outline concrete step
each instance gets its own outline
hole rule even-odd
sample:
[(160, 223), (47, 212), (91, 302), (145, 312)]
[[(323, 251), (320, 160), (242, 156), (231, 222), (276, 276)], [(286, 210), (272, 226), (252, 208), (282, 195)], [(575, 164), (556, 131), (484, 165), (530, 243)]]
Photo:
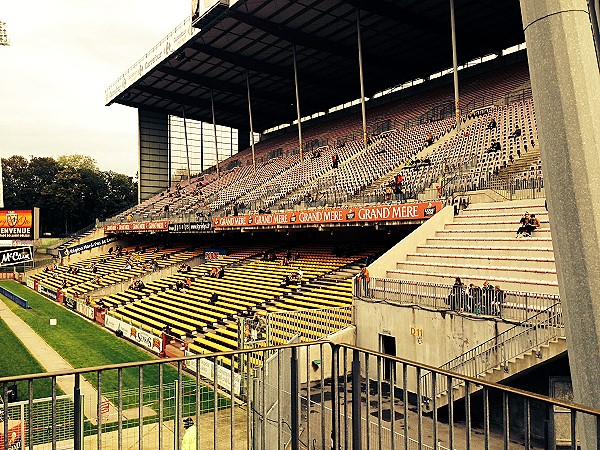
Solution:
[(526, 278), (540, 282), (551, 282), (557, 279), (555, 269), (539, 269), (521, 265), (516, 265), (512, 267), (508, 267), (493, 265), (483, 267), (476, 264), (464, 264), (449, 262), (419, 262), (404, 261), (396, 263), (396, 269), (410, 271), (419, 271), (430, 274), (444, 274), (462, 277), (474, 274), (478, 276), (489, 277)]
[[(512, 229), (516, 230), (520, 226), (519, 219), (513, 220), (500, 220), (493, 218), (488, 219), (481, 219), (478, 221), (473, 221), (465, 223), (463, 222), (458, 222), (448, 223), (444, 229), (454, 231), (458, 230), (467, 231), (477, 231), (503, 229)], [(544, 220), (540, 219), (540, 228), (535, 231), (549, 230), (550, 228), (548, 218)]]
[(438, 255), (452, 254), (456, 255), (463, 254), (494, 257), (495, 256), (518, 257), (525, 257), (532, 256), (537, 258), (554, 259), (553, 249), (548, 247), (519, 247), (520, 242), (515, 242), (515, 245), (511, 247), (495, 246), (482, 246), (454, 245), (450, 244), (442, 245), (425, 245), (417, 246), (416, 252), (420, 254), (440, 254)]
[[(526, 211), (512, 212), (503, 211), (493, 212), (492, 210), (478, 213), (474, 212), (472, 214), (470, 209), (461, 211), (459, 215), (454, 217), (454, 223), (463, 223), (488, 221), (503, 220), (512, 223), (519, 223), (520, 219)], [(548, 222), (548, 213), (542, 207), (538, 212), (538, 207), (527, 211), (531, 214), (535, 214), (540, 221), (544, 220), (544, 221)]]
[(497, 237), (475, 236), (474, 234), (468, 234), (465, 237), (456, 233), (446, 236), (437, 236), (426, 239), (426, 245), (458, 245), (472, 247), (479, 247), (487, 245), (491, 247), (500, 247), (504, 246), (509, 247), (519, 246), (521, 248), (536, 248), (543, 247), (552, 248), (552, 241), (550, 236), (540, 236), (534, 233), (531, 238), (522, 238), (516, 239), (514, 233), (511, 236)]
[(469, 271), (453, 273), (429, 273), (418, 270), (396, 269), (386, 271), (386, 276), (390, 278), (429, 283), (436, 283), (448, 285), (452, 285), (456, 276), (460, 276), (463, 283), (468, 284), (473, 283), (480, 286), (486, 281), (490, 282), (493, 285), (499, 285), (503, 290), (524, 291), (535, 293), (540, 293), (558, 295), (558, 283), (556, 280), (552, 281), (543, 281), (527, 278), (527, 274), (509, 275), (503, 272), (498, 271), (494, 276), (489, 276)]
[[(535, 349), (530, 350), (507, 361), (505, 366), (497, 366), (489, 369), (477, 377), (481, 379), (490, 382), (500, 382), (518, 373), (531, 368), (552, 358), (567, 351), (566, 340), (564, 337), (559, 337)], [(464, 385), (453, 386), (452, 395), (455, 401), (463, 398), (466, 392)], [(448, 400), (447, 391), (436, 396), (436, 405), (438, 408), (448, 405)], [(470, 392), (473, 393), (481, 389), (475, 385), (471, 385)]]
[(475, 211), (481, 211), (483, 212), (491, 210), (512, 211), (529, 211), (529, 208), (544, 208), (545, 202), (544, 197), (539, 199), (531, 199), (515, 200), (503, 202), (495, 202), (471, 204), (466, 211), (471, 214)]
[[(518, 229), (519, 225), (511, 227), (499, 227), (491, 230), (485, 229), (472, 229), (468, 231), (463, 230), (447, 229), (436, 231), (436, 237), (456, 237), (461, 239), (468, 237), (477, 237), (479, 236), (487, 238), (500, 237), (511, 237), (515, 238), (517, 229)], [(544, 237), (551, 238), (550, 231), (551, 230), (542, 228), (534, 231), (532, 236), (536, 237)]]
[(555, 261), (553, 257), (549, 258), (545, 258), (539, 257), (532, 252), (527, 256), (519, 256), (497, 255), (490, 256), (474, 255), (463, 253), (436, 254), (418, 253), (411, 253), (407, 254), (407, 261), (412, 262), (422, 262), (426, 263), (435, 262), (441, 262), (451, 264), (458, 264), (475, 265), (481, 268), (488, 267), (505, 267), (511, 269), (517, 266), (527, 267), (533, 269), (546, 270), (555, 271)]

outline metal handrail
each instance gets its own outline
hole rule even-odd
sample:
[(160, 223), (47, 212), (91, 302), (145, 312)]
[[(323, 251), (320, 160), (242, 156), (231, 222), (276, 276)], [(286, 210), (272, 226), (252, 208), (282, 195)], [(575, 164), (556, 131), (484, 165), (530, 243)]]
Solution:
[[(535, 349), (551, 341), (564, 336), (564, 324), (561, 304), (557, 303), (522, 323), (513, 327), (440, 366), (440, 369), (446, 370), (475, 378), (495, 367), (506, 367), (508, 361)], [(448, 388), (444, 380), (439, 380), (435, 395), (442, 393)], [(422, 377), (426, 392), (431, 383), (431, 372)], [(536, 320), (545, 317), (542, 321)]]
[(478, 299), (468, 295), (454, 293), (452, 285), (387, 278), (371, 278), (367, 287), (360, 279), (355, 282), (353, 289), (353, 295), (366, 301), (382, 301), (400, 305), (416, 305), (437, 310), (453, 310), (459, 312), (494, 316), (507, 320), (512, 320), (522, 323), (527, 320), (533, 320), (539, 313), (560, 302), (559, 295), (524, 292), (520, 291), (487, 291), (481, 290)]

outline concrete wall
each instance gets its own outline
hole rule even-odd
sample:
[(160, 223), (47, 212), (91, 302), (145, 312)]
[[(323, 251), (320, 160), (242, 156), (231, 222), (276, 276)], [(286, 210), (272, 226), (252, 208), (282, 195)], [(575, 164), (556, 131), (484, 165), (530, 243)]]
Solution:
[[(331, 347), (328, 345), (322, 345), (323, 353), (321, 356), (320, 346), (314, 345), (309, 348), (310, 353), (308, 359), (308, 366), (307, 363), (306, 348), (300, 348), (298, 353), (299, 363), (299, 377), (300, 383), (305, 383), (307, 379), (307, 371), (311, 381), (317, 381), (321, 379), (321, 370), (324, 370), (324, 379), (331, 378)], [(355, 345), (356, 341), (356, 328), (352, 326), (340, 331), (328, 337), (327, 341), (339, 344), (344, 343), (344, 344)], [(312, 361), (316, 361), (321, 360), (320, 368), (312, 365)], [(342, 362), (340, 365), (340, 376), (341, 374)], [(348, 369), (351, 369), (349, 364)]]
[[(411, 307), (404, 307), (379, 303), (373, 303), (355, 299), (356, 345), (375, 351), (380, 351), (380, 334), (392, 336), (396, 338), (396, 356), (438, 367), (513, 326), (498, 320), (478, 318), (471, 316), (462, 316), (453, 312), (433, 312)], [(416, 384), (414, 371), (409, 373), (409, 391), (415, 392)], [(398, 366), (396, 377), (396, 382), (401, 382), (402, 376)], [(375, 361), (370, 361), (371, 367), (376, 367)]]
[(448, 206), (421, 225), (414, 231), (393, 247), (368, 267), (370, 276), (379, 278), (386, 277), (387, 270), (395, 268), (398, 261), (405, 260), (407, 254), (416, 251), (416, 247), (425, 243), (428, 238), (434, 236), (436, 231), (443, 229), (446, 224), (452, 222), (454, 217), (452, 206)]

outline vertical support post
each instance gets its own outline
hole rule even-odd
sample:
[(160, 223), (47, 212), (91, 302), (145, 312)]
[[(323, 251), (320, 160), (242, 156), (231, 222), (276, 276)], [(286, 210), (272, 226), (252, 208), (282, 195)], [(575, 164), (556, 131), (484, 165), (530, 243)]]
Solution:
[(215, 112), (213, 91), (211, 88), (210, 95), (211, 103), (212, 119), (214, 139), (215, 150), (216, 160), (216, 168), (217, 178), (221, 177), (220, 176), (219, 160), (218, 145)]
[[(28, 415), (29, 425), (27, 428), (27, 441), (29, 450), (33, 450), (34, 446), (33, 445), (33, 433), (32, 429), (33, 421), (32, 417), (33, 415), (33, 397), (34, 395), (33, 380), (28, 380)], [(3, 448), (7, 448), (6, 446)]]
[[(600, 141), (600, 78), (587, 0), (574, 0), (567, 2), (536, 2), (520, 1), (535, 106), (549, 215), (553, 231), (552, 239), (556, 262), (560, 297), (569, 301), (562, 302), (575, 402), (596, 408), (600, 407), (600, 372), (596, 369), (600, 363), (600, 331), (596, 325), (600, 319), (600, 271), (598, 265), (600, 254), (600, 197), (598, 145)], [(585, 415), (582, 420), (581, 448), (597, 448), (598, 444), (594, 423)]]
[(298, 74), (297, 67), (296, 44), (294, 43), (292, 44), (293, 56), (293, 63), (294, 73), (295, 89), (296, 107), (298, 127), (298, 135), (299, 151), (300, 159), (303, 160), (303, 154), (302, 131), (301, 123), (300, 102), (299, 95)]
[(358, 51), (359, 73), (360, 82), (361, 98), (362, 123), (363, 129), (363, 138), (364, 148), (367, 149), (367, 135), (366, 112), (365, 98), (364, 79), (363, 69), (362, 50), (361, 36), (360, 13), (360, 9), (356, 7), (356, 17), (357, 35)]
[(252, 157), (253, 168), (256, 172), (255, 149), (254, 133), (253, 124), (253, 120), (251, 102), (250, 83), (248, 70), (246, 68), (246, 78), (247, 90), (248, 106), (249, 112), (250, 134), (251, 141)]
[(80, 419), (82, 414), (80, 414), (81, 408), (80, 375), (81, 374), (77, 373), (73, 376), (75, 377), (74, 384), (74, 396), (73, 400), (74, 408), (74, 433), (73, 437), (74, 441), (74, 450), (81, 450), (81, 428), (82, 424)]
[[(298, 354), (297, 347), (293, 347), (291, 350), (291, 359), (290, 363), (291, 381), (290, 385), (291, 395), (291, 450), (299, 450), (299, 403), (298, 396), (299, 398), (298, 361)], [(266, 421), (263, 417), (264, 422), (262, 427), (266, 426)]]
[(8, 404), (9, 406), (8, 399), (8, 388), (7, 383), (2, 383), (2, 396), (3, 402), (2, 400), (3, 414), (3, 444), (2, 449), (9, 449), (9, 435)]
[(332, 430), (331, 434), (332, 442), (332, 450), (340, 450), (340, 439), (339, 394), (339, 381), (338, 377), (339, 369), (339, 346), (334, 344), (331, 345), (332, 353), (332, 371), (331, 375), (332, 379), (332, 386), (331, 384), (332, 394), (331, 410), (332, 416)]
[(593, 34), (595, 45), (596, 55), (599, 66), (600, 66), (600, 20), (599, 11), (600, 5), (597, 0), (588, 0), (589, 13), (592, 26)]
[(187, 123), (185, 113), (185, 108), (183, 104), (182, 105), (182, 112), (184, 127), (184, 134), (185, 142), (186, 154), (187, 172), (188, 184), (192, 183), (191, 182), (191, 174), (190, 170), (189, 153), (188, 141), (187, 128)]
[(460, 111), (458, 77), (457, 49), (456, 40), (455, 13), (455, 4), (454, 0), (450, 0), (450, 8), (451, 30), (452, 51), (453, 61), (453, 69), (454, 91), (455, 106), (456, 122), (456, 126), (457, 130), (460, 130)]
[(352, 450), (361, 450), (362, 446), (361, 419), (361, 393), (360, 354), (359, 350), (355, 349), (353, 351), (352, 368)]

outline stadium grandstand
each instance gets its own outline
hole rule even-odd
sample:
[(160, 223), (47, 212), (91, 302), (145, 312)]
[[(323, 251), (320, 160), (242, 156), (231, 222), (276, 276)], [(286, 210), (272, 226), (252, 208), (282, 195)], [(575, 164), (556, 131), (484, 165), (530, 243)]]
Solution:
[[(590, 100), (599, 98), (600, 78), (594, 45), (598, 43), (597, 1), (574, 0), (570, 6), (481, 1), (309, 0), (192, 1), (192, 15), (106, 89), (106, 103), (137, 108), (139, 120), (139, 203), (72, 236), (55, 249), (55, 262), (14, 274), (18, 281), (120, 339), (143, 348), (156, 359), (1, 379), (0, 449), (37, 448), (282, 449), (382, 449), (599, 448), (600, 406), (593, 385), (596, 338), (577, 334), (595, 323), (594, 295), (586, 295), (595, 246), (572, 237), (590, 229), (578, 220), (588, 216), (566, 205), (597, 202), (573, 152), (580, 147), (561, 142), (558, 126), (575, 135), (568, 120), (551, 122), (561, 103), (542, 86), (544, 78), (559, 70), (568, 96), (582, 98), (572, 79), (583, 73)], [(571, 55), (572, 69), (551, 61), (552, 51), (538, 44), (551, 32), (535, 25), (549, 21), (557, 47)], [(33, 385), (51, 379), (51, 399), (38, 398)], [(9, 399), (12, 383), (28, 380), (28, 391)], [(577, 29), (583, 57), (575, 58), (578, 46), (562, 48)], [(578, 182), (579, 192), (565, 200), (562, 183)], [(27, 307), (24, 297), (0, 285), (0, 293)], [(585, 279), (571, 267), (576, 249)], [(581, 134), (597, 145), (594, 125)], [(539, 70), (540, 53), (548, 58), (548, 70)], [(585, 146), (584, 160), (596, 161)], [(588, 362), (583, 349), (589, 343)]]

